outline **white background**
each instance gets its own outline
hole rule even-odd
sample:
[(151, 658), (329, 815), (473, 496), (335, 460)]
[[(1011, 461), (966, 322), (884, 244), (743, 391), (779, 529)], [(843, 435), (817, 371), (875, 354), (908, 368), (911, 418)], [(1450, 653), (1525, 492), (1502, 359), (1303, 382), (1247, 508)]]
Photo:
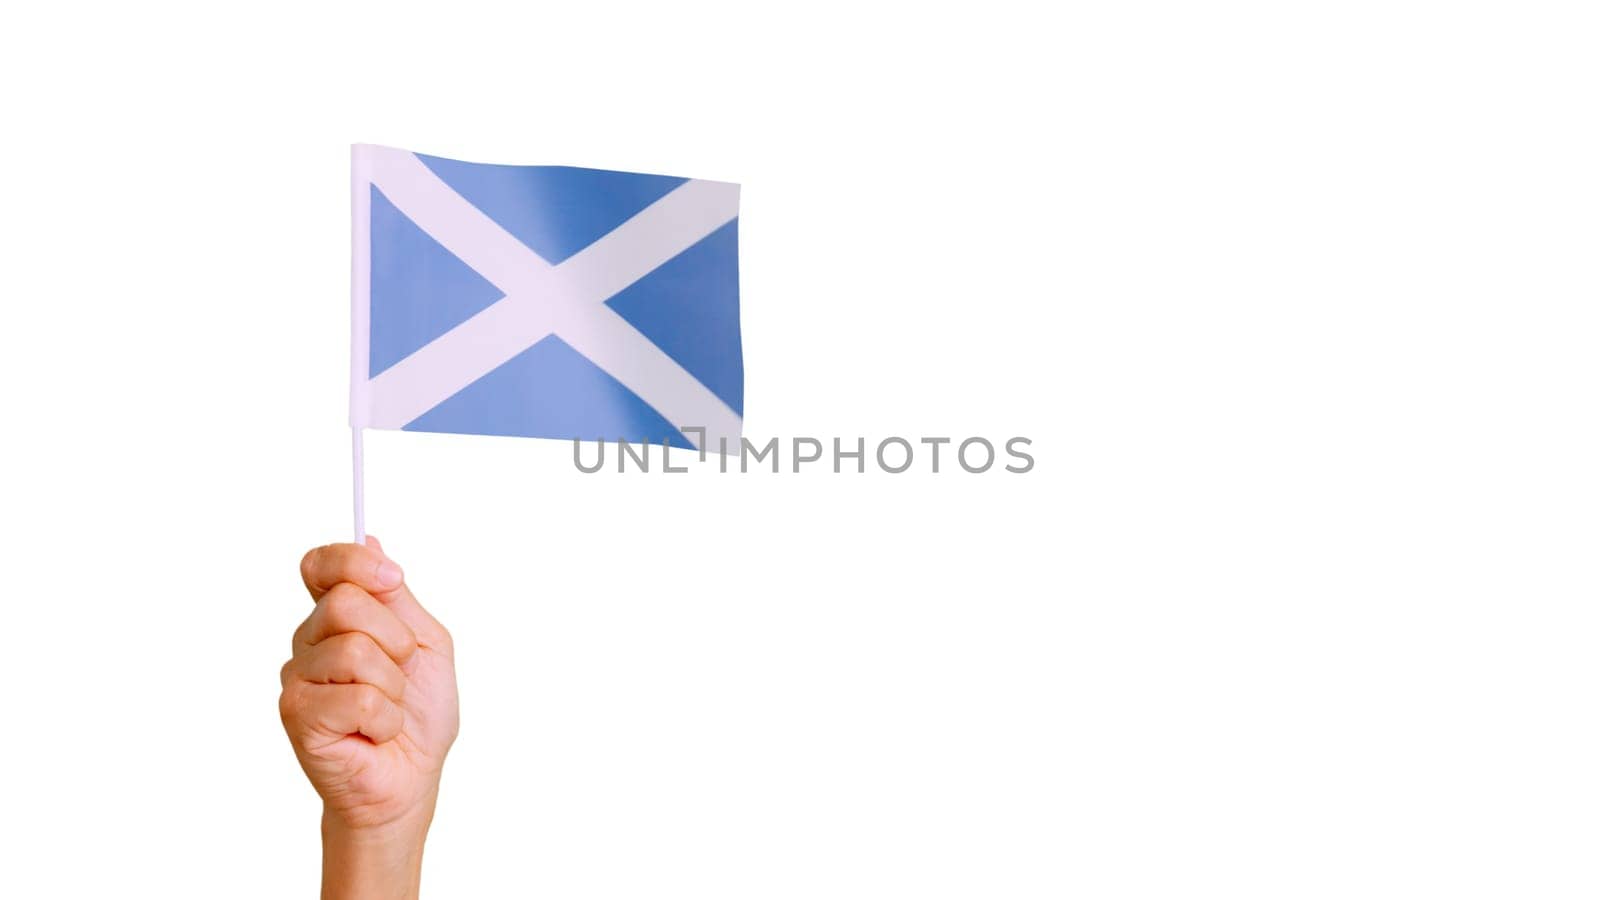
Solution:
[(639, 898), (1592, 897), (1600, 890), (1597, 755), (1597, 239), (1596, 28), (1577, 3), (1093, 4), (1053, 8), (993, 2), (957, 12), (852, 4), (503, 5), (26, 5), (0, 27), (4, 104), (4, 612), (0, 893), (10, 897), (308, 897), (317, 889), (318, 808), (276, 721), (277, 669), (308, 606), (296, 574), (303, 549), (348, 535), (348, 143), (366, 140), (467, 159), (615, 168), (740, 181), (748, 435), (1032, 437), (1031, 474), (675, 476), (576, 473), (567, 443), (384, 433), (370, 436), (369, 522), (458, 641), (463, 720), (428, 851), (424, 892), (433, 897)]

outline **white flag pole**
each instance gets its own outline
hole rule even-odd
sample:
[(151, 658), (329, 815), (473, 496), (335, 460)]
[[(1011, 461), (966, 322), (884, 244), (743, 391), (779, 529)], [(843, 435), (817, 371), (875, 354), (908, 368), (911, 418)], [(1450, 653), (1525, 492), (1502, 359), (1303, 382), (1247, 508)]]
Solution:
[(363, 429), (359, 427), (352, 427), (353, 485), (354, 527), (354, 539), (357, 544), (365, 544), (364, 501), (364, 466)]
[(364, 545), (366, 535), (364, 511), (364, 456), (363, 441), (364, 427), (368, 420), (368, 377), (370, 322), (370, 239), (371, 146), (355, 143), (351, 148), (352, 252), (351, 285), (352, 324), (350, 418), (352, 433), (352, 457), (354, 532), (355, 543)]

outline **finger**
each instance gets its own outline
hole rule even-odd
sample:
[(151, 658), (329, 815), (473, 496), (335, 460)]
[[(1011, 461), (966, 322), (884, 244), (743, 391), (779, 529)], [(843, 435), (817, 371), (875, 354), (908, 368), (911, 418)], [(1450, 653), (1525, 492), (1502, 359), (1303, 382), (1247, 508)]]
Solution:
[(332, 684), (302, 683), (284, 695), (283, 717), (292, 734), (318, 734), (334, 737), (362, 734), (376, 743), (384, 743), (397, 737), (403, 728), (404, 715), (401, 709), (377, 688), (369, 684)]
[(417, 649), (417, 638), (412, 629), (387, 605), (353, 584), (341, 583), (330, 588), (318, 602), (317, 607), (294, 634), (295, 652), (299, 656), (306, 650), (338, 634), (359, 633), (367, 635), (395, 662), (404, 664)]
[(399, 667), (369, 635), (357, 632), (335, 634), (310, 648), (291, 663), (291, 676), (307, 682), (329, 684), (346, 684), (365, 683), (377, 687), (389, 698), (397, 703), (403, 700), (406, 684), (405, 676)]
[(403, 583), (403, 574), (398, 565), (374, 548), (353, 544), (330, 544), (310, 550), (302, 559), (301, 570), (303, 581), (314, 599), (318, 599), (335, 585), (341, 583), (352, 583), (374, 593), (395, 589)]
[(453, 654), (453, 645), (451, 635), (420, 603), (408, 587), (403, 585), (399, 589), (376, 595), (415, 636), (417, 645)]

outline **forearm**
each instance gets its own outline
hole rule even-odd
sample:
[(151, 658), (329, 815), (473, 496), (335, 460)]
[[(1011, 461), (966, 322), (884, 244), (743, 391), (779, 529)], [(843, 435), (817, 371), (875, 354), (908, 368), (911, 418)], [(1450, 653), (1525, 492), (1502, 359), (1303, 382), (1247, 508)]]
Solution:
[(422, 854), (433, 806), (431, 802), (416, 817), (377, 828), (352, 829), (335, 815), (325, 812), (322, 824), (323, 855), (322, 900), (415, 900), (419, 895)]

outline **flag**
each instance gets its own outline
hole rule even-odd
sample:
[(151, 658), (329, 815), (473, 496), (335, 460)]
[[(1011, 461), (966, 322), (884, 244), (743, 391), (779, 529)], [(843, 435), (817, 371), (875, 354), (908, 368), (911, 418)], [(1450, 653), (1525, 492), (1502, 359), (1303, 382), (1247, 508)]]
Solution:
[(742, 426), (743, 372), (738, 304), (737, 237), (739, 186), (722, 182), (561, 166), (516, 166), (469, 163), (370, 145), (354, 145), (352, 154), (353, 294), (351, 425), (360, 428), (673, 444), (679, 447), (737, 445)]

